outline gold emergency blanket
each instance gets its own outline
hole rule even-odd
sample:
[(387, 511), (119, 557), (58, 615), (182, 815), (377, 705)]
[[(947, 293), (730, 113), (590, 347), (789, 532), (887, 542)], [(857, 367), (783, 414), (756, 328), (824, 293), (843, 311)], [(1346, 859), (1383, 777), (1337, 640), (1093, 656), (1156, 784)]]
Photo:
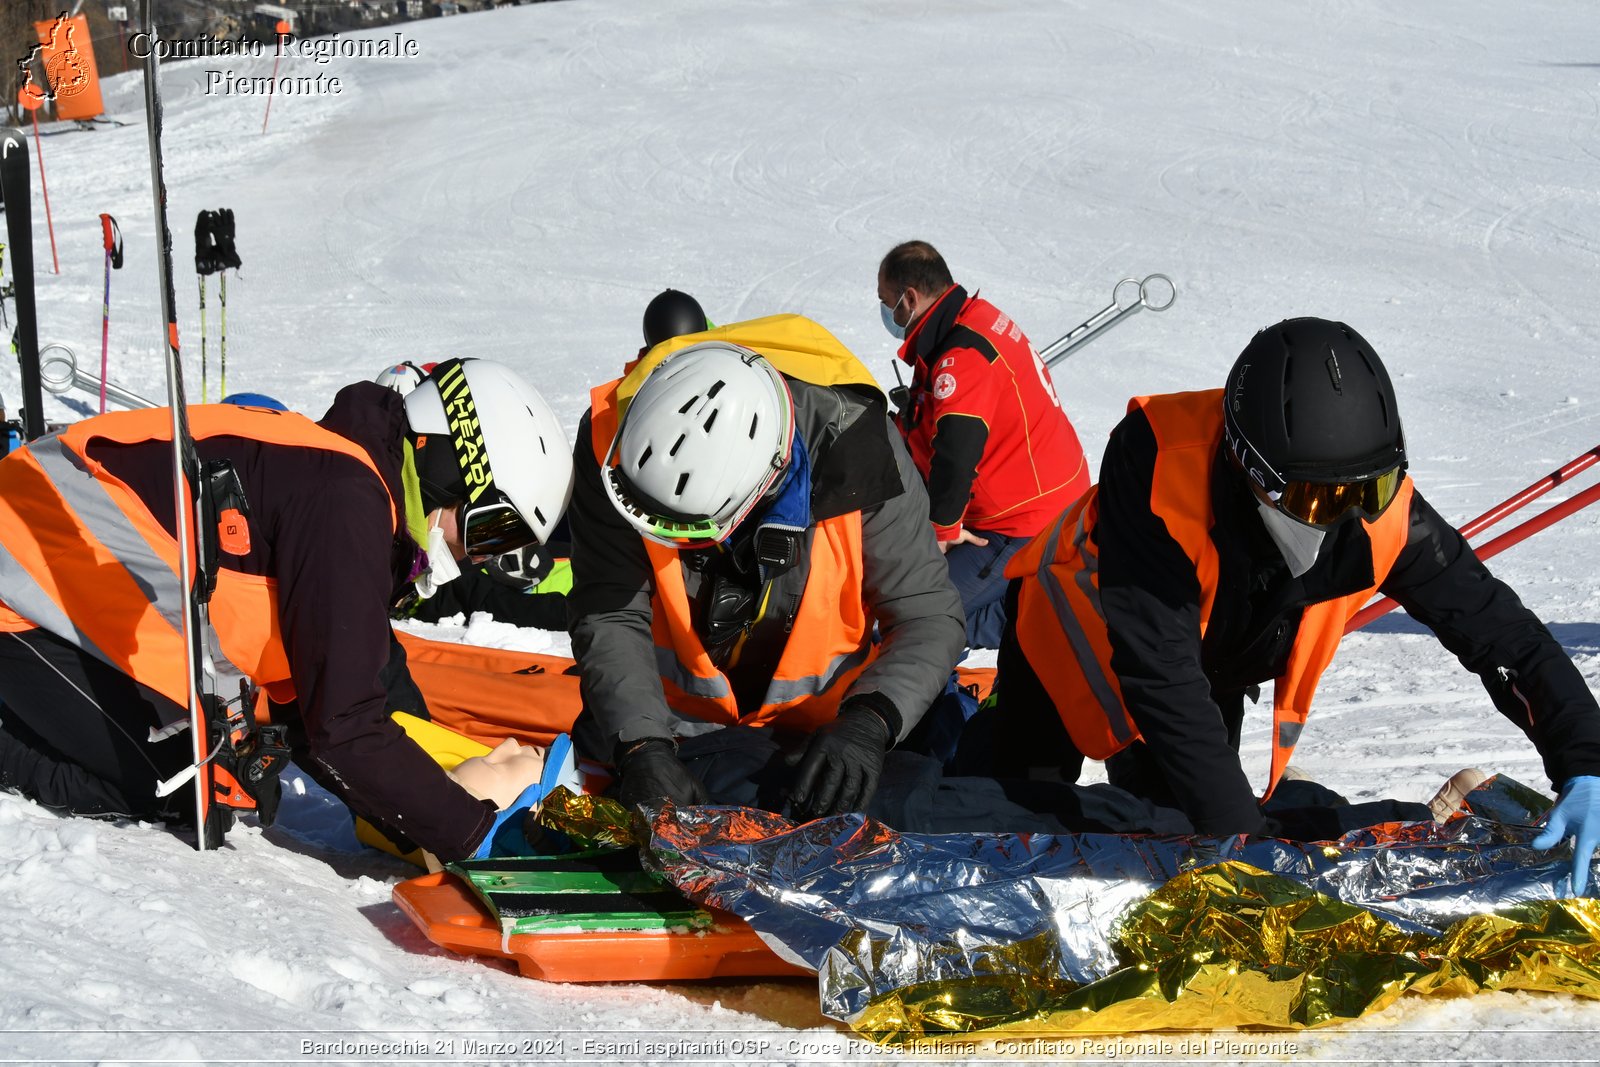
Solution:
[(904, 835), (856, 814), (796, 826), (776, 815), (742, 808), (664, 808), (653, 822), (645, 859), (695, 901), (739, 913), (778, 953), (817, 969), (822, 1011), (876, 1040), (913, 1041), (919, 1037), (985, 1031), (1122, 1033), (1162, 1029), (1315, 1028), (1379, 1011), (1404, 994), (1464, 994), (1484, 990), (1537, 990), (1600, 997), (1600, 900), (1560, 900), (1571, 852), (1536, 852), (1527, 846), (1549, 799), (1504, 778), (1491, 780), (1470, 796), (1470, 812), (1443, 825), (1390, 823), (1319, 844), (1252, 838), (1166, 838), (1108, 835)]

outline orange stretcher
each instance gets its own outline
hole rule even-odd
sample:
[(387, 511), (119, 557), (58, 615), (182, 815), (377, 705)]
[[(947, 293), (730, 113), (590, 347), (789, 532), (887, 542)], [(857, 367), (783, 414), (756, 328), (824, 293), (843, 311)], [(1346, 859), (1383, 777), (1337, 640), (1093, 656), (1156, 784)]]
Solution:
[(434, 944), (458, 953), (513, 961), (521, 975), (539, 980), (563, 983), (703, 979), (718, 977), (772, 977), (813, 974), (808, 969), (785, 961), (770, 950), (747, 924), (729, 913), (713, 911), (713, 926), (705, 930), (597, 931), (503, 935), (491, 914), (460, 880), (444, 871), (404, 881), (392, 893), (396, 904)]
[[(699, 929), (611, 930), (550, 930), (505, 934), (493, 914), (464, 881), (444, 871), (402, 881), (392, 892), (397, 905), (433, 943), (457, 953), (512, 961), (523, 976), (554, 982), (644, 981), (809, 975), (815, 972), (779, 958), (738, 916), (710, 909), (711, 925)], [(568, 658), (434, 641), (396, 631), (407, 653), (410, 672), (428, 704), (433, 724), (490, 748), (509, 736), (534, 745), (548, 745), (557, 733), (569, 732), (581, 706), (574, 660)], [(446, 766), (476, 752), (472, 747), (419, 739)], [(960, 670), (960, 683), (977, 686), (981, 700), (992, 685), (994, 669)], [(361, 839), (384, 848), (381, 836), (371, 831)]]

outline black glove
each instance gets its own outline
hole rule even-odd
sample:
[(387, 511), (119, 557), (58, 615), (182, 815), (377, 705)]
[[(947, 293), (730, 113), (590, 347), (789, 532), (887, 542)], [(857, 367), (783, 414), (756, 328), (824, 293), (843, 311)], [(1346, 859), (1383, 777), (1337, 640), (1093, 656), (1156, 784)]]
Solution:
[(846, 702), (836, 718), (817, 729), (800, 759), (789, 793), (791, 811), (798, 820), (805, 821), (864, 808), (875, 792), (886, 754), (893, 738), (890, 728), (881, 715), (865, 704), (851, 704)]
[(632, 808), (647, 804), (656, 804), (665, 798), (678, 805), (704, 804), (708, 798), (703, 784), (677, 756), (676, 746), (667, 739), (648, 739), (632, 744), (618, 760), (620, 781), (617, 798), (626, 807)]

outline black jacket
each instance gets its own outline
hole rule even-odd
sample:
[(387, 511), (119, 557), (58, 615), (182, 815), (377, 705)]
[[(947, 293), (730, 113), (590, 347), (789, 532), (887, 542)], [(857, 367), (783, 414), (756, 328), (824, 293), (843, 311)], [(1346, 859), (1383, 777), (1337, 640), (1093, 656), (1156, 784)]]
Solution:
[[(1095, 540), (1100, 552), (1100, 592), (1111, 640), (1112, 662), (1126, 704), (1168, 789), (1202, 833), (1257, 831), (1263, 819), (1237, 756), (1237, 722), (1244, 694), (1281, 673), (1305, 606), (1366, 589), (1373, 581), (1370, 541), (1360, 523), (1346, 522), (1332, 531), (1311, 571), (1293, 579), (1256, 512), (1255, 498), (1219, 450), (1209, 485), (1217, 521), (1211, 535), (1219, 554), (1219, 584), (1203, 642), (1200, 637), (1199, 585), (1192, 563), (1150, 508), (1156, 441), (1143, 411), (1134, 411), (1114, 429), (1102, 460)], [(1557, 787), (1574, 775), (1600, 774), (1600, 709), (1575, 666), (1546, 628), (1509, 587), (1491, 575), (1459, 534), (1414, 490), (1407, 543), (1380, 589), (1431, 630), (1467, 669), (1479, 675), (1496, 707), (1531, 738)]]
[[(215, 437), (199, 443), (202, 460), (229, 458), (238, 472), (250, 507), (251, 553), (227, 559), (229, 568), (276, 579), (283, 641), (297, 695), (295, 705), (274, 705), (274, 715), (298, 715), (308, 750), (295, 757), (359, 813), (450, 861), (470, 854), (492, 823), (494, 809), (461, 789), (390, 717), (392, 688), (407, 688), (403, 660), (391, 665), (393, 640), (388, 613), (409, 573), (414, 551), (402, 521), (398, 537), (391, 523), (390, 498), (403, 508), (400, 478), (406, 422), (403, 399), (383, 387), (363, 382), (342, 389), (319, 425), (363, 447), (386, 483), (381, 486), (362, 463), (343, 454), (237, 437)], [(93, 456), (131, 487), (169, 532), (174, 528), (170, 446), (159, 442), (125, 446), (101, 444)]]

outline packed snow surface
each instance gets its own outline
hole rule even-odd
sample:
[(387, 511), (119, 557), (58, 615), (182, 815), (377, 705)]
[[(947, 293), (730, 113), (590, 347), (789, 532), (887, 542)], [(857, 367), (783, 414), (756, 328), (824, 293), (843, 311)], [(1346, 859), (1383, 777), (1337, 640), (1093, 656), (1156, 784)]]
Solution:
[[(272, 74), (273, 56), (175, 62), (165, 67), (167, 173), (190, 398), (200, 397), (200, 332), (189, 225), (201, 208), (233, 207), (244, 268), (228, 284), (227, 389), (265, 392), (318, 416), (338, 387), (400, 359), (493, 356), (525, 372), (573, 430), (595, 385), (637, 350), (643, 304), (667, 285), (693, 292), (717, 322), (795, 311), (824, 323), (892, 385), (892, 345), (877, 319), (875, 265), (891, 244), (918, 236), (938, 245), (960, 281), (1008, 311), (1041, 347), (1107, 304), (1117, 279), (1163, 271), (1178, 283), (1173, 309), (1136, 315), (1056, 368), (1055, 383), (1093, 458), (1131, 395), (1215, 386), (1255, 329), (1288, 316), (1342, 318), (1382, 352), (1396, 378), (1416, 483), (1445, 516), (1462, 523), (1595, 443), (1599, 426), (1600, 62), (1590, 6), (1554, 0), (1282, 3), (1152, 0), (1135, 8), (1076, 0), (773, 0), (760, 4), (573, 0), (403, 25), (365, 35), (405, 43), (399, 58), (284, 58), (279, 77), (339, 79), (339, 92), (277, 94), (263, 135), (264, 97), (220, 89)], [(201, 855), (164, 827), (63, 818), (10, 794), (0, 798), (0, 1055), (68, 1061), (550, 1061), (803, 1062), (871, 1058), (819, 1015), (809, 981), (552, 986), (434, 949), (389, 902), (407, 866), (355, 844), (344, 808), (296, 774), (279, 827), (235, 829), (223, 851)], [(1349, 639), (1328, 675), (1295, 762), (1354, 799), (1426, 799), (1452, 771), (1473, 765), (1549, 789), (1535, 751), (1428, 633), (1398, 614)], [(69, 345), (86, 371), (100, 366), (101, 211), (121, 221), (128, 264), (112, 278), (111, 379), (141, 395), (163, 396), (153, 215), (138, 75), (107, 80), (107, 112), (125, 127), (45, 127), (42, 141), (62, 273), (51, 275), (41, 196), (34, 189), (41, 342)], [(1412, 1001), (1337, 1031), (1287, 1036), (1299, 1055), (1374, 1061), (1574, 1060), (1600, 1054), (1600, 1008), (1563, 996), (1501, 995)], [(1492, 565), (1548, 623), (1593, 687), (1600, 683), (1600, 512), (1587, 511), (1510, 551)], [(438, 634), (563, 653), (566, 639), (474, 619)], [(1267, 766), (1267, 713), (1247, 721), (1243, 760), (1259, 784)], [(209, 283), (208, 394), (219, 397), (218, 287)], [(89, 415), (97, 401), (78, 391), (47, 405), (52, 421)], [(1120, 1057), (1193, 1059), (1136, 1041)], [(1258, 1046), (1219, 1044), (1212, 1059), (1258, 1059)], [(1060, 1050), (1098, 1060), (1120, 1055), (1110, 1043)], [(16, 368), (3, 367), (0, 388), (16, 404)]]

